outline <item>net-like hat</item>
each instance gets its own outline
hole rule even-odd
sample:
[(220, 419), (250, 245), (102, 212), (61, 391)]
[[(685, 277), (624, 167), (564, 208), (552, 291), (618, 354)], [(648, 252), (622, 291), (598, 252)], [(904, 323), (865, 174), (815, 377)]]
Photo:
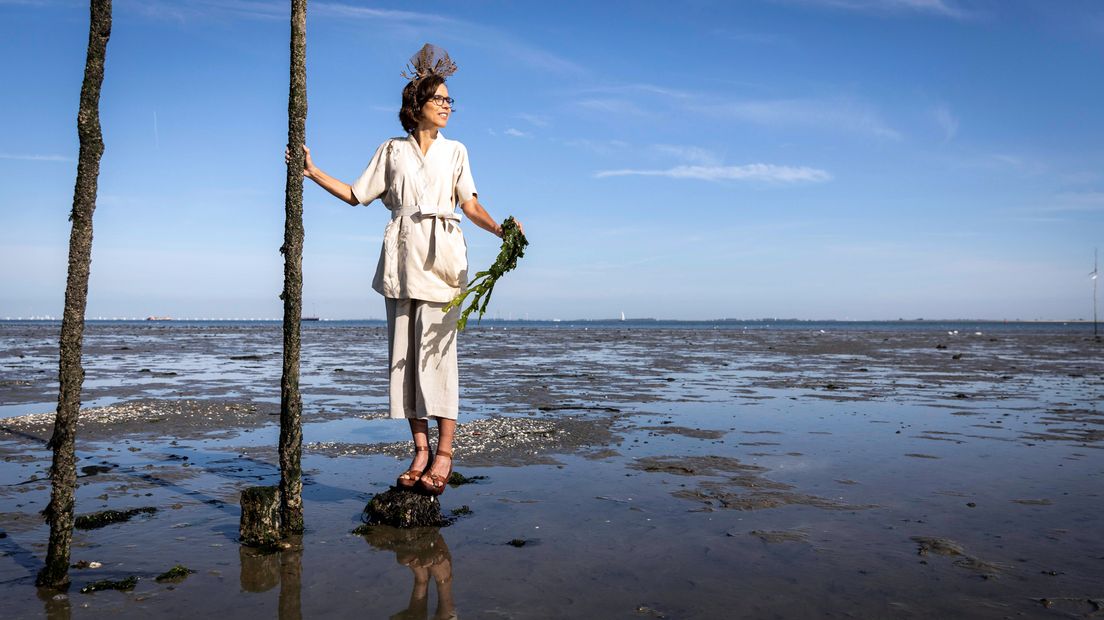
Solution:
[(411, 57), (408, 65), (401, 75), (412, 81), (420, 80), (430, 75), (438, 75), (445, 79), (457, 71), (457, 66), (443, 49), (427, 42), (415, 55)]

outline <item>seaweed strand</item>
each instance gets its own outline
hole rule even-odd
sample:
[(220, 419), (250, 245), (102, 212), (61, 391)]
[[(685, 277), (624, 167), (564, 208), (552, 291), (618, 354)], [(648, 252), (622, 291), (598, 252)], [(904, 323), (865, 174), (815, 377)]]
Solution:
[(468, 316), (477, 309), (479, 313), (477, 321), (481, 319), (487, 308), (495, 284), (503, 275), (516, 267), (518, 259), (524, 257), (524, 249), (529, 243), (519, 228), (514, 218), (510, 216), (502, 224), (502, 245), (495, 261), (487, 270), (478, 272), (468, 285), (467, 289), (459, 294), (443, 308), (446, 313), (455, 308), (461, 307), (468, 296), (474, 294), (470, 304), (462, 312), (457, 322), (457, 330), (465, 330)]

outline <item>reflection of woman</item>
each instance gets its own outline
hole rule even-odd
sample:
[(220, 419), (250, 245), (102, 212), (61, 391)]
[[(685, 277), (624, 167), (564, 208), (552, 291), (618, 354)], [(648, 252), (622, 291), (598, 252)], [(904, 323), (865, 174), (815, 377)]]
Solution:
[[(364, 172), (351, 186), (329, 176), (314, 165), (306, 148), (305, 176), (350, 205), (366, 205), (379, 198), (391, 213), (372, 287), (385, 297), (388, 331), (390, 378), (390, 417), (408, 419), (416, 451), (412, 464), (396, 481), (402, 487), (418, 486), (435, 495), (443, 492), (452, 469), (452, 443), (458, 411), (458, 378), (455, 343), (458, 309), (445, 313), (442, 308), (467, 285), (466, 244), (453, 206), (457, 205), (478, 226), (501, 237), (502, 230), (479, 203), (464, 144), (445, 138), (439, 131), (447, 125), (454, 103), (444, 82), (457, 68), (445, 52), (428, 44), (411, 59), (410, 81), (403, 90), (399, 117), (407, 136), (386, 140), (375, 153)], [(439, 444), (430, 464), (427, 421), (432, 417), (438, 422)]]
[(446, 620), (457, 618), (451, 589), (452, 581), (451, 555), (439, 528), (421, 528), (401, 529), (378, 525), (370, 528), (364, 538), (374, 547), (395, 552), (397, 562), (410, 568), (413, 574), (414, 582), (408, 607), (390, 617), (394, 620), (424, 620), (428, 618), (428, 594), (430, 577), (435, 582), (437, 591), (437, 606), (433, 616), (434, 620)]

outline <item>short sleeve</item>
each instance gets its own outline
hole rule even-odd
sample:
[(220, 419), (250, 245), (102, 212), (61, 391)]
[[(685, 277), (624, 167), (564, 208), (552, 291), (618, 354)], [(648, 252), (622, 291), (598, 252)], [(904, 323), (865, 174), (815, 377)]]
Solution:
[(456, 200), (460, 205), (476, 196), (477, 192), (472, 175), (466, 147), (461, 144), (458, 149), (457, 173), (456, 177), (454, 193)]
[(388, 187), (387, 170), (387, 152), (390, 141), (382, 143), (363, 172), (351, 186), (352, 191), (354, 196), (361, 205), (367, 205), (384, 194)]

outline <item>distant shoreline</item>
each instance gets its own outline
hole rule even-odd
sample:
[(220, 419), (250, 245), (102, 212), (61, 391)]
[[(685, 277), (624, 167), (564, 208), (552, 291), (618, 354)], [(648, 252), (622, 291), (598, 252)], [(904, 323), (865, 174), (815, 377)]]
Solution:
[[(835, 329), (857, 330), (864, 329), (915, 330), (935, 329), (951, 331), (974, 332), (988, 329), (1065, 328), (1079, 331), (1092, 329), (1094, 321), (1082, 319), (1055, 320), (1047, 319), (909, 319), (881, 320), (819, 319), (731, 319), (688, 320), (647, 318), (639, 319), (513, 319), (489, 318), (479, 322), (470, 322), (468, 329), (523, 328), (561, 328), (686, 329), (720, 328), (725, 329)], [(154, 321), (136, 318), (118, 319), (86, 318), (87, 325), (128, 325), (164, 328), (196, 326), (281, 325), (281, 319), (232, 318), (228, 319), (159, 319)], [(344, 326), (384, 326), (386, 321), (382, 318), (350, 319), (312, 318), (302, 323), (304, 329), (321, 329)], [(22, 324), (60, 325), (60, 318), (0, 318), (0, 326)]]

